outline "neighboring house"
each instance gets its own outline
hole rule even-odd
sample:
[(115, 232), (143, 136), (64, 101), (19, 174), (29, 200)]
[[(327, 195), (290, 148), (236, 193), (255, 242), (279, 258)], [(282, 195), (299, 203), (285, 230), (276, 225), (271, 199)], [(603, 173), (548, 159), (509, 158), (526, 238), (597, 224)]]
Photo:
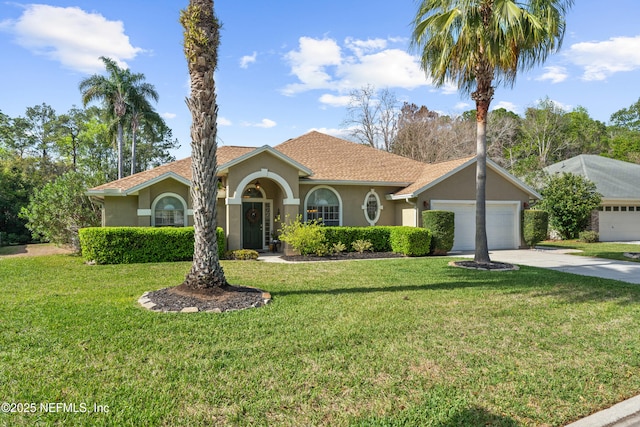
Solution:
[(564, 172), (584, 176), (595, 184), (599, 193), (603, 196), (598, 215), (592, 219), (592, 228), (599, 233), (599, 240), (604, 241), (623, 241), (640, 240), (640, 165), (595, 155), (579, 155), (572, 158), (556, 163), (545, 168), (546, 172), (550, 174), (559, 174)]
[[(352, 226), (389, 225), (421, 226), (421, 211), (429, 209), (449, 210), (456, 212), (454, 250), (469, 250), (474, 248), (475, 230), (475, 156), (434, 164), (427, 164), (313, 131), (275, 146), (251, 147), (219, 146), (217, 150), (219, 185), (217, 212), (218, 225), (224, 229), (227, 236), (228, 249), (248, 248), (260, 250), (267, 249), (274, 233), (280, 228), (279, 220), (293, 219), (300, 214), (304, 220), (322, 219), (324, 224)], [(189, 193), (191, 174), (191, 159), (187, 158), (90, 189), (87, 193), (102, 204), (102, 226), (185, 226), (193, 224), (192, 205)], [(533, 199), (541, 198), (537, 193), (493, 162), (488, 160), (487, 185), (487, 229), (490, 249), (522, 247), (521, 228), (521, 210)]]

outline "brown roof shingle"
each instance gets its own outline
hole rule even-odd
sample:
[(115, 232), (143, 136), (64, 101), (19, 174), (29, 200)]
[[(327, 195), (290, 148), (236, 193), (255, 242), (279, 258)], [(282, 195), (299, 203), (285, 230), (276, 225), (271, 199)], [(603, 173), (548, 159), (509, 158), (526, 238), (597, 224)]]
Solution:
[(376, 149), (368, 146), (351, 142), (315, 131), (312, 131), (297, 138), (291, 139), (273, 148), (313, 170), (312, 180), (358, 181), (379, 182), (410, 183), (419, 177), (424, 163)]
[[(385, 182), (395, 185), (406, 185), (404, 189), (396, 193), (396, 195), (409, 195), (450, 172), (474, 157), (470, 157), (434, 164), (427, 164), (360, 144), (351, 142), (315, 131), (299, 136), (273, 147), (277, 151), (310, 169), (313, 173), (309, 180), (359, 182)], [(173, 173), (189, 181), (191, 180), (191, 157), (180, 160), (145, 171), (93, 188), (91, 192), (101, 193), (106, 190), (126, 192), (168, 173)], [(221, 146), (217, 150), (217, 163), (221, 166), (257, 149), (257, 147)]]

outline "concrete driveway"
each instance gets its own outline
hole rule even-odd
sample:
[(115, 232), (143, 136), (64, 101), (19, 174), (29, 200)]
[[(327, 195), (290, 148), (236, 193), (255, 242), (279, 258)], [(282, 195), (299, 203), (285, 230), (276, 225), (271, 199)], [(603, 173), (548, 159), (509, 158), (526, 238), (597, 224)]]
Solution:
[[(572, 250), (547, 248), (540, 247), (535, 249), (507, 250), (490, 250), (490, 257), (492, 261), (503, 262), (519, 265), (532, 266), (581, 275), (612, 279), (635, 284), (640, 284), (640, 262), (620, 261), (599, 258), (571, 255)], [(465, 253), (461, 254), (449, 253), (453, 256), (473, 257), (472, 253)]]

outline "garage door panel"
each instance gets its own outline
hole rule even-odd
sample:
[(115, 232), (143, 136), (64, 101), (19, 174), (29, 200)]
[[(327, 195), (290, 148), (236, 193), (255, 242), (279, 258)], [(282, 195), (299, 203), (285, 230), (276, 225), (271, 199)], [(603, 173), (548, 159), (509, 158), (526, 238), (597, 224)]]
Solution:
[[(519, 247), (519, 227), (518, 210), (519, 202), (487, 202), (486, 208), (487, 216), (487, 237), (489, 249), (513, 249)], [(431, 205), (433, 209), (451, 211), (455, 213), (454, 250), (474, 250), (475, 246), (475, 202), (469, 201), (432, 201)]]
[(640, 240), (640, 212), (599, 212), (599, 237), (601, 241), (621, 241)]

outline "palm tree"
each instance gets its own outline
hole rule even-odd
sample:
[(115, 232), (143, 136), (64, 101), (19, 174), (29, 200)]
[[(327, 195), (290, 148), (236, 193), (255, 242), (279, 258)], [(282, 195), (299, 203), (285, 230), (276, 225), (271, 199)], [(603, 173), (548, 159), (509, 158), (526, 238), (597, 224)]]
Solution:
[(228, 284), (219, 261), (216, 228), (217, 168), (217, 108), (216, 99), (214, 73), (217, 66), (217, 54), (220, 25), (214, 12), (213, 0), (190, 0), (186, 9), (181, 12), (180, 21), (184, 28), (184, 50), (187, 60), (190, 77), (191, 96), (186, 101), (192, 116), (191, 132), (192, 170), (191, 196), (193, 203), (193, 209), (195, 236), (193, 264), (182, 285), (192, 289), (206, 289), (219, 288)]
[(153, 110), (153, 109), (146, 100), (140, 105), (132, 105), (132, 107), (127, 115), (131, 131), (131, 175), (136, 174), (137, 150), (137, 138), (140, 127), (148, 125), (152, 128), (165, 123), (159, 114)]
[(82, 80), (79, 86), (82, 96), (82, 101), (85, 106), (90, 102), (96, 100), (102, 100), (106, 109), (110, 112), (110, 116), (115, 120), (117, 127), (118, 169), (118, 179), (123, 178), (123, 146), (124, 142), (123, 121), (128, 108), (150, 107), (148, 98), (158, 101), (158, 95), (152, 84), (144, 82), (145, 76), (141, 73), (132, 73), (127, 69), (120, 68), (112, 58), (100, 57), (105, 65), (108, 76), (94, 75)]
[(413, 23), (412, 46), (420, 51), (422, 67), (438, 88), (448, 82), (454, 82), (462, 93), (469, 94), (476, 104), (476, 137), (477, 153), (476, 176), (476, 218), (475, 263), (490, 264), (486, 230), (486, 132), (487, 116), (494, 91), (494, 83), (513, 86), (518, 71), (524, 71), (544, 62), (550, 53), (557, 51), (561, 46), (565, 30), (565, 14), (572, 5), (574, 0), (422, 0)]

